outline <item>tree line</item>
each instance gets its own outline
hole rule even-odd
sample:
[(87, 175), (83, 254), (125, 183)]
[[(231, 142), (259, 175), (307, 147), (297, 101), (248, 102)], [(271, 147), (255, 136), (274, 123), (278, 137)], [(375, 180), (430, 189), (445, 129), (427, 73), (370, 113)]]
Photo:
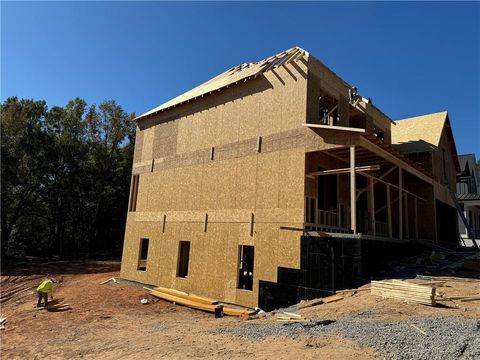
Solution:
[(134, 144), (135, 126), (133, 122), (134, 114), (128, 114), (113, 100), (105, 101), (98, 105), (88, 105), (83, 99), (77, 98), (68, 102), (65, 107), (55, 106), (48, 108), (45, 101), (10, 97), (0, 104), (1, 120), (1, 243), (2, 259), (26, 256), (58, 256), (62, 258), (73, 258), (96, 253), (120, 253), (124, 234)]

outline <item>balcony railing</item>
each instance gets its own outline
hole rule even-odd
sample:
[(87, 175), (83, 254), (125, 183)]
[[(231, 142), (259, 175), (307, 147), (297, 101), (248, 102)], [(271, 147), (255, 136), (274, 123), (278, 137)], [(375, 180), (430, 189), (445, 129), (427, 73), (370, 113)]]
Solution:
[(310, 222), (305, 223), (305, 228), (308, 230), (322, 231), (326, 232), (345, 233), (349, 233), (350, 229), (340, 226), (340, 222), (339, 215), (336, 211), (318, 210), (316, 212), (316, 223), (308, 223)]

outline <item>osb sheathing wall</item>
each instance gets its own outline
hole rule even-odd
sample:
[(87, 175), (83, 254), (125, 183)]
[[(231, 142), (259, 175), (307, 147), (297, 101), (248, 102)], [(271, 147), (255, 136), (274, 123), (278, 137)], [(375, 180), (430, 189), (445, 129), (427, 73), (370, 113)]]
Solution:
[[(448, 132), (444, 126), (437, 151), (433, 152), (432, 158), (433, 162), (433, 175), (435, 180), (434, 187), (435, 197), (439, 200), (451, 206), (455, 206), (446, 186), (449, 186), (454, 192), (456, 188), (456, 171), (453, 159), (455, 155), (452, 152), (448, 140)], [(444, 174), (443, 158), (443, 154), (445, 152), (445, 172)]]
[[(134, 159), (133, 173), (140, 176), (136, 211), (128, 214), (121, 273), (122, 277), (146, 283), (169, 287), (251, 306), (258, 304), (258, 280), (276, 281), (277, 266), (299, 268), (300, 232), (283, 229), (279, 227), (303, 227), (304, 213), (305, 134), (311, 131), (301, 126), (306, 119), (307, 63), (303, 59), (275, 69), (261, 76), (139, 122)], [(254, 291), (237, 290), (238, 245), (255, 245)], [(191, 242), (188, 278), (176, 277), (179, 242), (183, 240)], [(141, 237), (150, 239), (146, 272), (137, 270)]]

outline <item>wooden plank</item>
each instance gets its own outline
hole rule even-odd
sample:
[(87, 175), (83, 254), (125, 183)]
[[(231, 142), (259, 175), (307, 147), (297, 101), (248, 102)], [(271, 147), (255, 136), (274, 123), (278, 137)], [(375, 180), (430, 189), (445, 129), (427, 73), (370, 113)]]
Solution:
[(418, 206), (417, 199), (418, 198), (414, 197), (414, 224), (415, 230), (414, 228), (415, 234), (414, 232), (415, 239), (418, 239)]
[[(337, 169), (331, 169), (322, 171), (318, 171), (307, 174), (307, 176), (317, 176), (328, 175), (337, 174), (348, 173), (350, 172), (350, 168), (341, 168)], [(376, 171), (380, 170), (380, 165), (371, 165), (367, 166), (357, 167), (355, 169), (356, 172), (365, 171)]]
[(112, 278), (110, 278), (98, 284), (100, 285), (105, 284), (113, 280), (113, 276)]
[(480, 300), (480, 296), (473, 296), (475, 297), (471, 297), (460, 299), (460, 301), (465, 302), (471, 301), (475, 301)]
[(356, 128), (339, 126), (323, 125), (317, 124), (313, 124), (305, 123), (307, 124), (302, 124), (303, 126), (311, 128), (316, 128), (332, 130), (345, 131), (356, 132), (361, 133), (365, 133), (365, 129)]
[(387, 216), (388, 230), (388, 234), (389, 238), (393, 238), (392, 221), (391, 206), (391, 202), (390, 185), (387, 185), (386, 189), (387, 195)]
[(298, 314), (287, 312), (286, 312), (281, 313), (288, 316), (288, 317), (300, 319), (302, 316)]
[(356, 190), (355, 167), (355, 145), (350, 146), (350, 218), (351, 230), (353, 231), (353, 235), (357, 233), (356, 214)]
[(398, 177), (399, 185), (399, 239), (402, 240), (403, 238), (403, 214), (402, 195), (403, 195), (402, 190), (402, 169), (400, 166), (398, 169), (399, 173)]
[(244, 309), (239, 309), (235, 308), (227, 307), (224, 306), (223, 310), (223, 314), (225, 315), (234, 316), (245, 316), (249, 315), (253, 313), (253, 311)]
[(219, 303), (217, 302), (219, 301), (209, 298), (186, 293), (178, 290), (161, 287), (157, 287), (153, 289), (153, 290), (157, 292), (161, 292), (165, 294), (174, 296), (188, 300), (211, 305)]
[(419, 328), (413, 324), (410, 325), (416, 330), (422, 334), (426, 336), (428, 336), (428, 334), (424, 331)]
[(214, 313), (217, 305), (201, 303), (196, 301), (188, 300), (184, 298), (172, 295), (160, 291), (152, 290), (151, 289), (150, 294), (162, 299), (192, 308), (205, 311)]
[(410, 234), (409, 227), (410, 229), (409, 222), (409, 218), (408, 199), (408, 195), (409, 194), (405, 193), (405, 204), (404, 208), (405, 214), (405, 234), (407, 239), (410, 239)]
[(329, 303), (341, 300), (343, 299), (343, 297), (338, 295), (334, 295), (324, 298), (322, 298), (323, 303)]
[(375, 222), (375, 206), (374, 189), (374, 185), (373, 181), (370, 177), (368, 180), (369, 194), (369, 200), (368, 202), (370, 214), (370, 219), (372, 226), (372, 231), (374, 236), (376, 235)]

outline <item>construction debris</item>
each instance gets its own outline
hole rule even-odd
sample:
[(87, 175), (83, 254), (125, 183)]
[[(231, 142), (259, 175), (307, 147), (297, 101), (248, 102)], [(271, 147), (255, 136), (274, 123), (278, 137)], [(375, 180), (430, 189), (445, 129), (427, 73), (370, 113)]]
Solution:
[(338, 301), (343, 299), (343, 297), (338, 295), (332, 295), (334, 296), (325, 297), (327, 298), (322, 298), (322, 302), (325, 303), (329, 303)]
[(113, 278), (110, 278), (98, 284), (101, 285), (105, 284), (111, 281), (114, 281), (112, 282), (117, 283), (116, 279), (114, 278), (116, 277), (111, 277)]
[(398, 280), (385, 280), (381, 281), (371, 281), (371, 294), (385, 298), (390, 298), (427, 305), (434, 306), (436, 305), (435, 298), (435, 294), (436, 290), (435, 286), (420, 285)]
[(424, 331), (415, 325), (414, 324), (410, 324), (412, 328), (413, 327), (416, 330), (422, 334), (426, 336), (428, 336), (428, 334)]
[(169, 301), (173, 303), (208, 312), (215, 313), (217, 317), (222, 315), (237, 316), (247, 316), (255, 312), (251, 309), (229, 306), (223, 304), (219, 304), (219, 301), (209, 298), (187, 293), (173, 289), (159, 287), (151, 289), (145, 287), (145, 289), (149, 291), (150, 294), (158, 298)]
[(292, 313), (288, 312), (281, 312), (283, 313), (279, 313), (276, 317), (277, 321), (297, 322), (302, 322), (309, 321), (309, 320), (304, 318), (299, 314)]
[[(341, 300), (345, 297), (337, 295), (333, 295), (323, 298), (315, 299), (308, 301), (302, 301), (298, 304), (297, 309), (302, 309), (315, 306), (317, 305), (329, 303)], [(347, 290), (340, 291), (337, 293), (343, 292), (356, 291), (354, 289), (351, 289)], [(363, 290), (365, 289), (360, 289)]]
[(5, 324), (7, 323), (7, 319), (6, 317), (2, 317), (1, 319), (0, 317), (0, 330), (5, 330)]

